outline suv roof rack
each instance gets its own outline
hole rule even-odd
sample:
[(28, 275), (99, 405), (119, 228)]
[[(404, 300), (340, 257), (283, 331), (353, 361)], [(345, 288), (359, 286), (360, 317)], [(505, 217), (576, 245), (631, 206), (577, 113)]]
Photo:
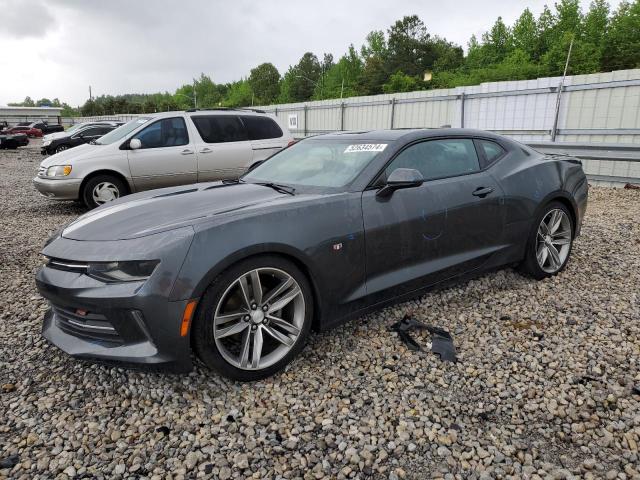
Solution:
[(218, 111), (216, 110), (225, 111), (251, 111), (257, 113), (267, 113), (263, 110), (245, 107), (237, 107), (239, 108), (231, 107), (212, 107), (210, 108), (194, 108), (186, 110), (186, 112), (207, 111)]

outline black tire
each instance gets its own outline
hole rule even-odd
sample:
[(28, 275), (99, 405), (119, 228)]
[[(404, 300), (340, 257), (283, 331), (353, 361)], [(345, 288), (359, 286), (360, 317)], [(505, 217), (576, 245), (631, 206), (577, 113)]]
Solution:
[[(270, 376), (284, 368), (304, 347), (307, 342), (312, 323), (314, 307), (312, 291), (308, 280), (303, 272), (292, 262), (282, 257), (275, 255), (263, 255), (246, 259), (232, 266), (217, 277), (210, 285), (203, 296), (193, 321), (191, 333), (192, 345), (199, 359), (208, 367), (228, 378), (243, 382), (256, 381)], [(296, 341), (283, 358), (266, 368), (253, 370), (239, 368), (227, 361), (220, 352), (215, 342), (213, 332), (214, 328), (213, 324), (214, 314), (219, 302), (227, 290), (238, 278), (246, 273), (259, 268), (275, 268), (284, 271), (297, 282), (302, 292), (305, 310), (304, 315), (304, 321)]]
[(124, 196), (128, 193), (126, 186), (122, 180), (113, 175), (101, 174), (90, 178), (84, 185), (81, 192), (81, 201), (90, 209), (97, 208), (100, 204), (93, 199), (93, 191), (100, 183), (108, 183), (114, 186), (117, 191), (117, 198)]
[(55, 153), (59, 153), (65, 151), (69, 148), (68, 145), (58, 145), (55, 149)]
[[(537, 280), (541, 280), (556, 275), (565, 269), (570, 257), (574, 238), (575, 227), (572, 215), (570, 211), (563, 203), (556, 201), (552, 201), (543, 208), (534, 221), (527, 243), (524, 260), (519, 266), (520, 272)], [(549, 271), (542, 268), (537, 257), (538, 233), (538, 229), (543, 219), (554, 210), (562, 210), (568, 218), (571, 229), (569, 239), (568, 251), (559, 268)]]

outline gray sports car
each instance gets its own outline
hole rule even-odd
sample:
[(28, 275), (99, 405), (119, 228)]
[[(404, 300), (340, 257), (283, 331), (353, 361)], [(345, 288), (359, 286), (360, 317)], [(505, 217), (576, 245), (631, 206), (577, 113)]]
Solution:
[(50, 238), (43, 251), (48, 260), (37, 274), (37, 287), (52, 305), (44, 320), (43, 334), (49, 341), (75, 357), (101, 361), (170, 367), (182, 371), (191, 369), (193, 351), (204, 363), (227, 377), (245, 381), (263, 378), (283, 368), (303, 347), (311, 329), (322, 330), (388, 304), (419, 295), (430, 287), (469, 277), (500, 266), (516, 266), (536, 280), (555, 275), (566, 267), (575, 236), (579, 233), (587, 202), (588, 185), (579, 160), (570, 157), (543, 155), (515, 141), (488, 132), (460, 129), (341, 132), (305, 139), (271, 157), (238, 180), (168, 188), (131, 195), (87, 213)]

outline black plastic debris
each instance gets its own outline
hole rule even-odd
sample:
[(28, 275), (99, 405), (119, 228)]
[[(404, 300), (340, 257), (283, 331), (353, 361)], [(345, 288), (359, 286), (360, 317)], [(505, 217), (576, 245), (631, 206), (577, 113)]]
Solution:
[(441, 328), (425, 324), (413, 318), (408, 314), (399, 321), (393, 324), (389, 327), (389, 331), (395, 331), (408, 348), (413, 351), (423, 351), (421, 345), (413, 339), (409, 332), (413, 330), (427, 330), (431, 333), (432, 341), (431, 351), (439, 356), (442, 361), (457, 362), (455, 347), (453, 343), (453, 339), (449, 332)]
[(633, 386), (631, 392), (636, 395), (640, 395), (640, 386)]
[(0, 460), (0, 469), (3, 469), (12, 468), (19, 463), (19, 456), (17, 455), (12, 455), (1, 459)]
[(162, 434), (166, 436), (170, 433), (170, 428), (167, 426), (161, 426), (156, 429), (157, 432)]

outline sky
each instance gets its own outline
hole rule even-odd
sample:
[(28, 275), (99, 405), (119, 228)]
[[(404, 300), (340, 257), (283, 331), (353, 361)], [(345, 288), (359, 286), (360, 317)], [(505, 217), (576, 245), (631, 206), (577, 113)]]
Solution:
[[(308, 50), (320, 57), (326, 52), (339, 58), (352, 42), (358, 49), (370, 30), (385, 30), (404, 15), (418, 14), (429, 31), (465, 47), (472, 33), (479, 37), (500, 16), (510, 25), (527, 6), (537, 17), (547, 0), (396, 0), (390, 1), (350, 0), (237, 0), (229, 1), (205, 0), (111, 0), (107, 1), (65, 0), (0, 0), (0, 105), (23, 100), (27, 95), (34, 99), (56, 97), (74, 106), (83, 104), (88, 98), (90, 84), (94, 95), (172, 91), (204, 72), (217, 83), (224, 83), (248, 76), (251, 69), (263, 62), (272, 62), (282, 74)], [(580, 0), (584, 9), (588, 8), (589, 0)], [(620, 1), (609, 1), (614, 9)]]

